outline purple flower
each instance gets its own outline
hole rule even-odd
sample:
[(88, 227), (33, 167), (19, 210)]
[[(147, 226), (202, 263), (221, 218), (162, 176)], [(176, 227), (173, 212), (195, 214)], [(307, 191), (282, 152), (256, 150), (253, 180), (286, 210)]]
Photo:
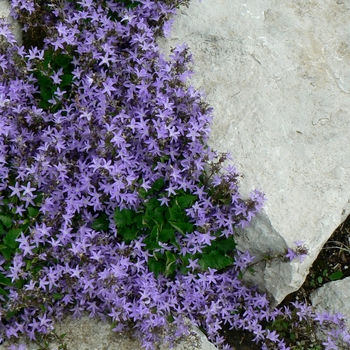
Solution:
[(13, 45), (16, 43), (16, 40), (13, 34), (10, 29), (9, 24), (2, 18), (0, 22), (0, 36), (3, 36), (6, 40), (9, 43)]
[(30, 245), (30, 242), (28, 241), (28, 237), (26, 237), (21, 231), (21, 235), (20, 238), (17, 238), (16, 241), (20, 243), (19, 248), (20, 249), (22, 250), (23, 256), (29, 255), (33, 255), (35, 254), (31, 251), (36, 247), (34, 245)]
[(25, 344), (15, 345), (12, 344), (12, 346), (11, 344), (9, 350), (27, 350), (27, 346)]
[[(78, 318), (87, 310), (91, 317), (107, 315), (118, 324), (114, 331), (125, 331), (131, 320), (145, 347), (152, 347), (157, 340), (157, 333), (161, 327), (173, 342), (188, 331), (183, 321), (185, 317), (206, 330), (210, 338), (220, 344), (224, 341), (219, 335), (223, 320), (234, 328), (249, 329), (257, 342), (278, 341), (278, 333), (264, 330), (258, 320), (271, 321), (280, 314), (271, 309), (266, 296), (243, 284), (237, 275), (255, 261), (248, 253), (236, 252), (234, 265), (222, 271), (202, 268), (202, 259), (211, 246), (216, 247), (234, 236), (234, 227), (247, 225), (260, 209), (264, 201), (263, 194), (254, 190), (247, 202), (240, 197), (235, 167), (221, 169), (228, 156), (219, 155), (207, 146), (213, 112), (203, 104), (201, 94), (183, 83), (191, 74), (188, 68), (191, 56), (186, 46), (178, 46), (173, 50), (171, 59), (167, 60), (160, 54), (155, 40), (156, 36), (169, 30), (169, 17), (182, 2), (140, 0), (134, 9), (126, 9), (123, 3), (110, 1), (99, 3), (93, 0), (82, 0), (77, 7), (73, 3), (50, 10), (43, 7), (39, 11), (46, 11), (42, 19), (48, 34), (41, 48), (24, 49), (10, 46), (0, 54), (0, 67), (5, 68), (0, 85), (0, 170), (2, 196), (14, 197), (18, 217), (42, 197), (38, 217), (18, 239), (20, 252), (15, 255), (5, 275), (13, 281), (25, 279), (23, 294), (10, 289), (9, 299), (13, 305), (26, 305), (26, 295), (36, 299), (30, 305), (44, 305), (45, 315), (40, 307), (28, 307), (8, 324), (8, 332), (26, 333), (31, 337), (50, 328), (54, 319), (69, 311)], [(116, 208), (140, 212), (151, 197), (168, 216), (175, 196), (184, 192), (197, 196), (195, 203), (185, 211), (194, 230), (183, 235), (176, 231), (174, 239), (162, 242), (159, 250), (148, 250), (148, 233), (144, 228), (138, 229), (136, 241), (123, 240), (122, 229), (112, 222)], [(168, 259), (173, 256), (184, 271), (178, 268), (174, 278), (151, 274), (149, 262), (160, 259), (161, 254)], [(31, 6), (13, 0), (13, 12), (29, 27)], [(52, 87), (48, 102), (44, 100), (37, 72)], [(47, 50), (68, 63), (66, 67), (45, 62)], [(166, 184), (158, 192), (152, 190), (153, 181), (163, 178)], [(300, 320), (311, 313), (297, 304)], [(101, 220), (102, 230), (92, 229), (95, 219)], [(133, 214), (125, 224), (128, 228), (134, 219)], [(167, 321), (173, 317), (174, 333)], [(1, 26), (3, 35), (8, 35), (7, 29)], [(31, 272), (30, 264), (38, 269)]]
[(302, 247), (304, 245), (305, 241), (295, 241), (294, 244), (298, 247)]
[(254, 336), (255, 335), (253, 339), (254, 342), (259, 342), (259, 341), (264, 339), (265, 335), (265, 330), (263, 330), (261, 325), (258, 324), (253, 331)]
[(268, 339), (274, 342), (278, 342), (279, 341), (279, 337), (277, 333), (275, 332), (277, 331), (273, 331), (267, 330), (266, 337), (266, 339)]
[(170, 201), (171, 200), (167, 197), (164, 196), (158, 199), (160, 201), (161, 205), (163, 205), (168, 206)]
[(9, 186), (9, 187), (12, 191), (11, 196), (12, 196), (16, 195), (19, 199), (22, 196), (21, 189), (23, 186), (20, 187), (18, 181), (17, 183), (16, 181), (15, 186)]
[(321, 344), (325, 346), (325, 350), (337, 350), (339, 349), (335, 342), (334, 341), (334, 340), (329, 337), (328, 337), (327, 341), (326, 341)]
[(288, 254), (287, 252), (286, 256), (290, 261), (294, 260), (297, 256), (297, 253), (293, 250), (289, 248), (288, 249)]

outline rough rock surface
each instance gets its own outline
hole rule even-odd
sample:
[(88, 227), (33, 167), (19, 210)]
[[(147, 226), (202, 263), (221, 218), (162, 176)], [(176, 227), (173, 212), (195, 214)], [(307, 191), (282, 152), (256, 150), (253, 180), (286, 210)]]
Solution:
[[(70, 318), (66, 318), (63, 322), (55, 324), (55, 331), (58, 336), (65, 334), (63, 338), (63, 342), (69, 350), (114, 350), (118, 349), (127, 350), (135, 350), (142, 349), (141, 344), (130, 335), (116, 333), (111, 330), (111, 326), (104, 322), (84, 316), (80, 319), (74, 320)], [(216, 347), (208, 341), (205, 335), (195, 327), (191, 327), (190, 334), (174, 346), (173, 350), (216, 350)], [(48, 350), (59, 350), (59, 344), (56, 340), (49, 343)], [(28, 343), (28, 350), (37, 350), (39, 346), (33, 343)], [(0, 345), (0, 350), (7, 350), (10, 345)], [(166, 350), (171, 348), (168, 346), (161, 346), (158, 350)]]
[(11, 26), (12, 33), (13, 33), (17, 41), (20, 43), (22, 42), (22, 31), (20, 26), (14, 19), (9, 16), (10, 14), (10, 5), (8, 0), (0, 0), (0, 19), (4, 19), (8, 20), (8, 21)]
[(187, 8), (181, 9), (175, 19), (170, 37), (158, 41), (164, 53), (169, 53), (169, 48), (182, 43), (187, 43), (194, 58), (194, 74), (191, 83), (195, 88), (204, 90), (207, 102), (214, 108), (211, 142), (212, 147), (222, 152), (230, 151), (238, 170), (245, 175), (241, 182), (243, 193), (248, 193), (255, 188), (262, 189), (268, 199), (262, 214), (254, 221), (252, 226), (240, 233), (239, 247), (243, 249), (250, 248), (258, 258), (271, 251), (282, 251), (287, 247), (293, 247), (293, 242), (303, 240), (309, 251), (309, 256), (302, 262), (283, 263), (273, 262), (265, 267), (252, 279), (273, 295), (277, 303), (301, 286), (312, 263), (327, 240), (335, 229), (349, 214), (350, 183), (350, 154), (349, 150), (350, 130), (350, 28), (347, 24), (350, 16), (350, 2), (343, 0), (257, 0), (251, 1), (213, 0), (192, 0)]
[(347, 317), (347, 325), (350, 330), (350, 302), (349, 304), (350, 296), (350, 277), (349, 277), (342, 280), (329, 282), (310, 295), (312, 304), (316, 311), (321, 312), (326, 311), (331, 313), (335, 313), (339, 312)]

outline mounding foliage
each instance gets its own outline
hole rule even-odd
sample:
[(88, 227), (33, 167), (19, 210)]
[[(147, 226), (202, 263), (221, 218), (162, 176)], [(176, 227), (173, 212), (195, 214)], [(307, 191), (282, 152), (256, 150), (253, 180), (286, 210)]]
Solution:
[[(0, 49), (0, 310), (2, 339), (13, 339), (23, 333), (34, 341), (40, 334), (51, 334), (55, 320), (70, 312), (75, 318), (87, 311), (91, 317), (99, 317), (110, 322), (117, 333), (133, 328), (147, 350), (162, 339), (170, 344), (188, 331), (183, 319), (187, 318), (205, 331), (210, 340), (220, 347), (229, 348), (220, 333), (223, 325), (251, 332), (264, 349), (289, 349), (282, 337), (286, 320), (292, 320), (295, 327), (308, 318), (322, 325), (336, 325), (337, 332), (330, 330), (329, 346), (343, 338), (348, 343), (342, 317), (317, 316), (304, 304), (295, 304), (293, 309), (271, 309), (267, 296), (242, 283), (242, 274), (254, 262), (249, 253), (236, 250), (234, 235), (236, 227), (245, 227), (260, 210), (264, 201), (263, 193), (255, 190), (247, 200), (239, 194), (239, 175), (233, 166), (225, 166), (228, 155), (218, 154), (207, 145), (212, 111), (198, 92), (186, 84), (190, 71), (191, 56), (185, 45), (174, 47), (169, 61), (160, 53), (155, 41), (156, 36), (169, 33), (170, 17), (184, 1), (125, 0), (121, 1), (68, 0), (32, 1), (12, 0), (12, 15), (23, 25), (25, 46), (18, 46), (6, 23), (2, 21), (0, 34), (8, 40)], [(300, 246), (295, 250), (289, 249), (288, 256), (293, 258), (306, 252)]]

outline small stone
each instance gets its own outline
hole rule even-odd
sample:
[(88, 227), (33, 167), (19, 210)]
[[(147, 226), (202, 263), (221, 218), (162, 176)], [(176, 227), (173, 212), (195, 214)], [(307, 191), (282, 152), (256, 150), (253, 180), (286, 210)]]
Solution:
[(325, 243), (339, 225), (350, 214), (350, 154), (349, 150), (350, 128), (349, 116), (350, 108), (350, 45), (344, 38), (350, 37), (350, 26), (344, 26), (350, 15), (350, 7), (339, 1), (325, 0), (320, 2), (259, 0), (252, 2), (199, 0), (192, 0), (187, 8), (182, 8), (176, 16), (170, 37), (157, 40), (166, 55), (176, 44), (186, 43), (194, 57), (193, 74), (190, 84), (206, 93), (205, 101), (212, 106), (214, 115), (210, 145), (220, 152), (230, 151), (237, 167), (244, 176), (241, 180), (241, 189), (247, 196), (255, 187), (266, 193), (267, 201), (262, 212), (246, 230), (236, 230), (238, 247), (243, 250), (249, 249), (259, 260), (269, 252), (282, 253), (288, 248), (295, 248), (292, 242), (304, 240), (310, 255), (301, 263), (298, 259), (288, 263), (275, 261), (257, 266), (255, 276), (249, 276), (249, 280), (274, 297), (276, 303), (280, 302), (289, 294), (299, 289), (303, 283), (310, 267)]

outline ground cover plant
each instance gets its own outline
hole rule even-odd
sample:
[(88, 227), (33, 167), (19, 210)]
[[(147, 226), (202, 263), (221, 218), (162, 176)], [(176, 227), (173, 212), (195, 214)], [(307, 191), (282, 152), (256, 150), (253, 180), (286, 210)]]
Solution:
[[(160, 340), (172, 343), (187, 332), (185, 317), (201, 328), (217, 347), (228, 348), (222, 332), (224, 326), (249, 332), (262, 349), (288, 349), (290, 341), (283, 338), (286, 322), (296, 329), (305, 322), (326, 327), (330, 333), (323, 345), (329, 349), (349, 343), (341, 316), (315, 315), (306, 304), (295, 303), (289, 307), (271, 308), (268, 297), (253, 287), (244, 285), (242, 276), (255, 262), (248, 252), (237, 251), (234, 239), (235, 228), (247, 226), (263, 206), (264, 195), (255, 189), (247, 200), (239, 194), (239, 175), (233, 166), (227, 166), (228, 155), (218, 154), (207, 145), (212, 112), (199, 93), (186, 83), (191, 74), (189, 67), (191, 56), (185, 45), (174, 48), (170, 60), (161, 55), (155, 41), (156, 35), (166, 35), (170, 29), (170, 15), (187, 1), (120, 1), (68, 0), (32, 1), (12, 0), (12, 14), (22, 25), (25, 33), (23, 46), (18, 45), (6, 22), (1, 23), (0, 35), (8, 41), (0, 46), (0, 296), (1, 338), (13, 340), (23, 333), (34, 341), (41, 334), (51, 334), (55, 322), (70, 312), (75, 318), (87, 311), (91, 317), (99, 317), (111, 323), (115, 332), (123, 332), (132, 327), (146, 349), (151, 348)], [(305, 248), (299, 244), (281, 257), (291, 260), (305, 253)]]

